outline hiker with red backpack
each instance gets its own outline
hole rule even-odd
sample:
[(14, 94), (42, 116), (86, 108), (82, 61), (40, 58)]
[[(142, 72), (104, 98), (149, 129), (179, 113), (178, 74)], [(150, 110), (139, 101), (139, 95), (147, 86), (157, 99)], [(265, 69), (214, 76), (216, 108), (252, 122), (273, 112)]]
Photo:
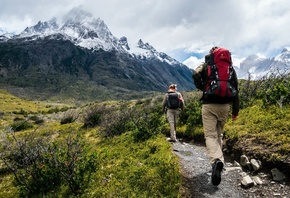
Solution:
[(180, 92), (177, 92), (177, 85), (175, 84), (171, 84), (167, 92), (164, 97), (162, 104), (163, 112), (166, 113), (167, 117), (170, 127), (170, 140), (171, 142), (175, 142), (177, 141), (176, 136), (176, 127), (178, 118), (180, 111), (184, 109), (184, 101), (182, 96)]
[(228, 49), (219, 47), (213, 47), (210, 51), (208, 55), (205, 56), (205, 62), (196, 68), (192, 75), (196, 87), (203, 92), (201, 100), (202, 100), (202, 119), (207, 151), (209, 156), (212, 167), (212, 173), (211, 178), (212, 184), (216, 186), (220, 184), (221, 180), (221, 175), (224, 165), (224, 158), (222, 150), (222, 145), (223, 129), (229, 114), (231, 108), (232, 110), (232, 119), (234, 120), (238, 117), (239, 107), (238, 82), (236, 73), (232, 65), (231, 55)]

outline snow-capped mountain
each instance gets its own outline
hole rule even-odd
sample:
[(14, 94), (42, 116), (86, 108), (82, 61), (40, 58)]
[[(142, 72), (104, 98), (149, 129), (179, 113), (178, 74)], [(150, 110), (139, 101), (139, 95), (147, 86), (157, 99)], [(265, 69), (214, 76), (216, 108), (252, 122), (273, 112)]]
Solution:
[(290, 47), (286, 47), (282, 50), (281, 54), (277, 55), (274, 59), (274, 61), (277, 61), (285, 63), (288, 67), (289, 69), (290, 61)]
[(81, 99), (99, 99), (119, 97), (129, 98), (127, 94), (139, 92), (138, 93), (153, 91), (166, 91), (169, 84), (175, 83), (179, 85), (180, 91), (185, 90), (193, 90), (194, 87), (191, 76), (192, 72), (188, 67), (177, 61), (164, 53), (158, 51), (148, 43), (143, 42), (141, 39), (134, 44), (130, 44), (125, 36), (118, 38), (114, 36), (101, 18), (94, 19), (91, 14), (83, 11), (80, 7), (72, 10), (64, 16), (64, 20), (60, 23), (58, 19), (54, 18), (49, 21), (39, 22), (33, 26), (25, 28), (20, 34), (9, 37), (2, 35), (0, 42), (1, 57), (0, 62), (0, 88), (6, 88), (12, 93), (16, 95), (26, 95), (30, 98), (44, 97), (46, 99), (50, 97), (58, 96), (62, 98), (71, 97)]
[(42, 22), (40, 21), (35, 25), (31, 27), (28, 27), (22, 32), (17, 36), (20, 38), (28, 38), (33, 37), (38, 38), (42, 38), (53, 35), (57, 35), (62, 34), (63, 38), (71, 41), (76, 45), (90, 49), (102, 49), (107, 51), (112, 50), (119, 50), (122, 48), (118, 44), (118, 38), (114, 37), (106, 25), (103, 20), (93, 18), (91, 14), (86, 12), (79, 8), (75, 8), (63, 17), (68, 20), (66, 20), (63, 25), (59, 25), (56, 18), (54, 18), (49, 21)]
[(56, 18), (54, 18), (47, 22), (43, 22), (39, 21), (35, 26), (29, 27), (28, 27), (17, 36), (22, 37), (28, 37), (36, 35), (42, 36), (46, 36), (52, 34), (53, 34), (58, 30), (58, 26), (56, 22)]
[(1, 28), (0, 26), (0, 41), (3, 40), (7, 40), (13, 37), (14, 36), (16, 35), (13, 33), (11, 33), (4, 28)]
[(42, 22), (40, 21), (35, 25), (31, 27), (28, 27), (18, 35), (15, 37), (22, 38), (32, 38), (36, 39), (43, 38), (49, 36), (54, 39), (55, 34), (58, 38), (60, 34), (65, 39), (69, 40), (76, 45), (86, 48), (94, 50), (102, 49), (106, 51), (117, 51), (121, 53), (126, 53), (136, 58), (156, 58), (162, 61), (166, 62), (170, 64), (180, 64), (179, 62), (163, 53), (158, 51), (148, 43), (144, 43), (141, 39), (135, 44), (130, 44), (125, 36), (120, 38), (115, 37), (104, 22), (104, 21), (99, 18), (95, 18), (89, 13), (85, 11), (80, 7), (79, 7), (72, 10), (64, 16), (64, 21), (65, 21), (62, 25), (58, 24), (57, 20), (58, 19), (54, 18), (49, 21)]
[(239, 79), (248, 79), (250, 75), (251, 80), (252, 79), (260, 79), (269, 75), (273, 73), (280, 74), (284, 74), (289, 72), (290, 70), (290, 47), (285, 47), (281, 52), (280, 54), (276, 56), (271, 58), (267, 58), (256, 55), (253, 55), (249, 56), (242, 62), (241, 63), (239, 68), (235, 68)]
[[(42, 22), (40, 21), (35, 25), (27, 28), (18, 35), (10, 34), (2, 28), (0, 28), (0, 41), (6, 41), (10, 39), (17, 38), (26, 39), (30, 41), (39, 39), (48, 38), (55, 40), (67, 40), (78, 46), (95, 51), (101, 49), (105, 51), (116, 51), (122, 54), (125, 54), (131, 57), (142, 60), (149, 59), (155, 59), (169, 64), (174, 66), (182, 64), (164, 53), (158, 51), (148, 43), (144, 43), (141, 39), (135, 43), (130, 43), (125, 36), (118, 38), (113, 35), (103, 20), (94, 18), (91, 14), (85, 11), (80, 7), (79, 7), (72, 10), (65, 15), (62, 20), (53, 17), (51, 20)], [(247, 79), (250, 75), (252, 79), (258, 79), (274, 71), (288, 70), (290, 62), (290, 47), (285, 47), (280, 54), (275, 57), (269, 58), (261, 57), (257, 55), (252, 55), (246, 58), (240, 65), (240, 67), (236, 67), (238, 78), (243, 79)]]

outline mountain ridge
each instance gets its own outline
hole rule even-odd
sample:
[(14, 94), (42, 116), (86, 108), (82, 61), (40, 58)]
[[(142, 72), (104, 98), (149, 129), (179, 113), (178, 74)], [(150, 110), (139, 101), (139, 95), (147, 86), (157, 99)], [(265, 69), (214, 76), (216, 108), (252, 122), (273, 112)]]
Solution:
[[(116, 38), (101, 19), (93, 19), (90, 14), (78, 9), (70, 12), (67, 16), (73, 17), (66, 20), (61, 27), (55, 18), (45, 22), (40, 21), (34, 26), (25, 28), (20, 34), (10, 37), (0, 36), (0, 52), (2, 55), (0, 58), (0, 85), (19, 96), (19, 89), (23, 93), (27, 92), (32, 96), (37, 97), (37, 94), (43, 94), (43, 98), (50, 98), (54, 96), (67, 97), (75, 97), (79, 99), (101, 99), (126, 98), (126, 95), (122, 96), (125, 92), (127, 94), (147, 91), (162, 92), (166, 91), (169, 84), (176, 83), (179, 85), (180, 91), (193, 90), (194, 86), (191, 77), (192, 71), (186, 66), (180, 63), (166, 54), (158, 51), (148, 43), (145, 43), (140, 39), (137, 44), (133, 47), (129, 45), (126, 37)], [(75, 17), (73, 13), (79, 13)]]
[(250, 78), (255, 80), (260, 79), (272, 74), (284, 74), (289, 72), (290, 70), (290, 47), (284, 47), (281, 51), (281, 53), (272, 58), (262, 57), (258, 55), (251, 55), (241, 62), (240, 67), (235, 67), (236, 70), (238, 75), (239, 79), (246, 79)]

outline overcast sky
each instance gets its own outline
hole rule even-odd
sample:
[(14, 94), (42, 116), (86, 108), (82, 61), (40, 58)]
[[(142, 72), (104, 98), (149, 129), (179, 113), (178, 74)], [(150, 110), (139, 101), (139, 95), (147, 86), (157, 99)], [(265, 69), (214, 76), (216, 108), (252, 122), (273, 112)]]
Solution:
[(241, 60), (246, 57), (253, 54), (259, 54), (268, 57), (272, 57), (281, 52), (283, 47), (290, 46), (290, 0), (141, 0), (35, 0), (0, 0), (0, 28), (19, 33), (28, 26), (33, 26), (39, 21), (47, 21), (54, 17), (60, 18), (72, 9), (81, 5), (84, 9), (92, 14), (95, 18), (99, 18), (103, 20), (111, 31), (113, 35), (119, 38), (123, 36), (127, 37), (129, 43), (136, 43), (140, 39), (152, 45), (157, 51), (164, 52), (181, 62), (185, 62), (190, 67), (200, 63), (204, 56), (212, 46), (220, 46), (229, 48), (233, 55), (234, 65), (238, 65)]

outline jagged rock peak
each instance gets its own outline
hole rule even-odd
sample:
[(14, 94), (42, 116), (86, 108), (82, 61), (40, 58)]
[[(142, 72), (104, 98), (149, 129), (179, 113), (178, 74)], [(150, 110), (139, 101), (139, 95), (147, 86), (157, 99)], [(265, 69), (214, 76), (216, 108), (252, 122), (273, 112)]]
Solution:
[(28, 35), (32, 34), (35, 34), (44, 33), (48, 31), (54, 31), (58, 29), (59, 27), (57, 23), (57, 21), (55, 17), (48, 21), (42, 22), (40, 21), (35, 25), (31, 27), (26, 27), (26, 29), (19, 34), (22, 36)]
[(281, 53), (274, 58), (274, 60), (282, 62), (288, 64), (290, 64), (290, 47), (284, 47)]
[(103, 29), (109, 30), (104, 21), (99, 18), (94, 18), (92, 14), (84, 10), (83, 10), (82, 6), (80, 6), (75, 8), (74, 8), (65, 15), (64, 15), (63, 19), (64, 23), (64, 26), (71, 24), (78, 24), (84, 26), (91, 26), (91, 28)]
[(287, 47), (284, 47), (281, 53), (290, 52), (290, 47), (289, 46), (285, 46)]
[(130, 50), (130, 48), (128, 44), (127, 38), (124, 36), (120, 38), (119, 41), (120, 45), (124, 47), (126, 50)]
[(153, 47), (148, 43), (144, 44), (144, 43), (140, 38), (137, 44), (139, 48), (145, 49), (153, 51), (156, 51), (154, 47)]
[(246, 58), (243, 62), (250, 61), (254, 61), (254, 62), (263, 60), (265, 58), (263, 58), (258, 55), (254, 54), (255, 55), (251, 55)]
[(105, 40), (114, 40), (115, 38), (112, 34), (107, 26), (104, 22), (104, 21), (99, 18), (94, 18), (92, 14), (85, 11), (83, 9), (80, 5), (79, 7), (75, 8), (70, 11), (63, 17), (64, 23), (64, 25), (59, 29), (63, 32), (73, 37), (75, 36), (75, 33), (77, 33), (77, 37), (83, 37), (82, 35), (89, 33), (92, 35), (90, 36), (86, 36), (83, 38), (95, 38), (99, 37)]
[(71, 24), (77, 24), (87, 28), (91, 28), (93, 29), (95, 28), (99, 30), (101, 29), (105, 29), (106, 31), (110, 31), (104, 22), (104, 21), (99, 18), (94, 18), (92, 14), (88, 12), (83, 10), (82, 6), (81, 6), (74, 8), (70, 11), (63, 17), (64, 25), (65, 26), (67, 26)]

